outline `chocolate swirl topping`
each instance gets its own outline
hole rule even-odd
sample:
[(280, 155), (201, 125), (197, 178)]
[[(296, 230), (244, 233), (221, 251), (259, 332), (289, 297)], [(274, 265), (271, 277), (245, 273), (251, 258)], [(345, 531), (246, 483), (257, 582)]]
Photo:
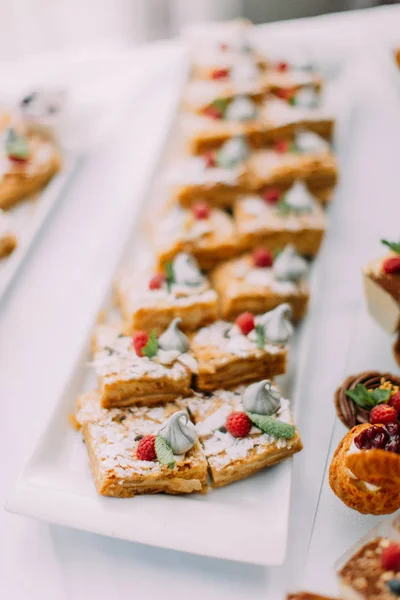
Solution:
[(345, 426), (350, 429), (355, 426), (362, 423), (369, 423), (369, 417), (370, 411), (364, 409), (355, 404), (352, 399), (346, 396), (346, 391), (356, 388), (357, 384), (362, 384), (369, 390), (376, 389), (382, 385), (382, 379), (390, 382), (394, 385), (400, 387), (400, 377), (387, 373), (383, 373), (376, 371), (367, 371), (356, 375), (349, 376), (340, 387), (336, 390), (334, 400), (337, 413), (339, 418)]

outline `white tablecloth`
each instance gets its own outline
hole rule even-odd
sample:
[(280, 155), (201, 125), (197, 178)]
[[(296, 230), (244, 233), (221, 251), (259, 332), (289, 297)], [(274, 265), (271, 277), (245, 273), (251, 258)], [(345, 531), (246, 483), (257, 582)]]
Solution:
[[(382, 39), (386, 47), (394, 40), (400, 12), (396, 7), (378, 11), (337, 15), (327, 18), (273, 26), (265, 30), (286, 35), (316, 35), (327, 53), (327, 40), (337, 40), (339, 59), (356, 54), (338, 81), (347, 110), (343, 117), (338, 143), (342, 173), (341, 183), (330, 213), (330, 230), (318, 260), (309, 323), (319, 320), (319, 335), (305, 350), (307, 360), (302, 360), (301, 386), (308, 385), (309, 395), (302, 399), (298, 414), (306, 450), (295, 461), (288, 560), (281, 568), (269, 569), (193, 556), (114, 540), (62, 528), (0, 512), (0, 533), (2, 597), (17, 600), (49, 598), (83, 600), (124, 596), (204, 599), (243, 598), (278, 600), (289, 589), (311, 585), (326, 593), (335, 591), (333, 564), (341, 552), (377, 520), (359, 517), (343, 507), (327, 487), (324, 471), (333, 421), (332, 392), (345, 373), (367, 367), (395, 368), (390, 354), (390, 341), (362, 312), (360, 266), (379, 251), (378, 240), (382, 235), (398, 238), (400, 173), (397, 150), (400, 137), (400, 80), (373, 51), (359, 52), (358, 48), (370, 39)], [(70, 372), (83, 325), (87, 323), (116, 266), (135, 211), (135, 200), (140, 194), (164, 118), (159, 114), (149, 130), (143, 131), (142, 110), (158, 115), (158, 103), (172, 101), (168, 81), (175, 47), (168, 43), (162, 51), (140, 52), (139, 63), (147, 74), (154, 68), (153, 86), (139, 85), (127, 128), (111, 143), (86, 160), (1, 305), (0, 310), (0, 442), (3, 498), (24, 462)], [(337, 424), (334, 434), (335, 440), (344, 432)]]

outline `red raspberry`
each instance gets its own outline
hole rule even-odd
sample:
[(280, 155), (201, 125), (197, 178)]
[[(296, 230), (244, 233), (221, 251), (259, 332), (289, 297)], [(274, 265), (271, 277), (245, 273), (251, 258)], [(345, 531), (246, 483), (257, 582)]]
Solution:
[(391, 406), (385, 404), (381, 404), (372, 408), (370, 415), (370, 423), (374, 424), (397, 423), (397, 413), (395, 409)]
[(216, 107), (210, 105), (203, 110), (204, 115), (217, 120), (222, 119), (223, 115), (222, 111)]
[(144, 461), (154, 461), (156, 458), (155, 443), (155, 439), (156, 439), (155, 435), (150, 434), (143, 437), (139, 442), (136, 450), (137, 458)]
[(228, 76), (229, 72), (230, 71), (226, 68), (221, 68), (217, 69), (214, 69), (211, 73), (211, 79), (215, 80), (225, 78)]
[(216, 166), (216, 158), (214, 152), (210, 151), (204, 154), (204, 159), (206, 168), (211, 168)]
[(252, 331), (255, 327), (255, 323), (253, 314), (249, 312), (244, 312), (239, 315), (236, 320), (236, 324), (244, 335), (246, 335)]
[(133, 346), (135, 351), (138, 356), (143, 356), (142, 350), (146, 345), (149, 339), (149, 334), (145, 332), (141, 331), (137, 331), (133, 336)]
[(279, 140), (275, 145), (275, 151), (279, 153), (284, 153), (288, 152), (289, 148), (289, 144), (287, 140)]
[(400, 254), (399, 256), (395, 256), (385, 259), (382, 266), (383, 270), (386, 274), (399, 274), (400, 272)]
[(15, 156), (11, 154), (9, 154), (7, 158), (13, 162), (20, 164), (24, 164), (24, 163), (28, 162), (28, 159), (17, 156)]
[(394, 571), (396, 572), (400, 571), (400, 546), (392, 541), (387, 547), (383, 549), (381, 556), (381, 564), (383, 569), (389, 571)]
[(271, 204), (275, 204), (280, 200), (281, 192), (278, 188), (269, 188), (265, 190), (264, 195), (263, 197), (266, 203)]
[(209, 218), (211, 210), (209, 205), (207, 202), (199, 201), (192, 206), (192, 211), (195, 218), (200, 220)]
[(259, 267), (271, 267), (273, 263), (273, 257), (270, 251), (266, 249), (262, 248), (258, 248), (253, 251), (252, 257), (254, 266)]
[(232, 412), (228, 417), (226, 423), (226, 428), (231, 435), (237, 438), (241, 438), (246, 436), (250, 431), (252, 424), (249, 418), (245, 412)]
[(285, 62), (279, 62), (276, 66), (276, 70), (280, 72), (286, 72), (288, 69), (288, 64)]
[(149, 282), (149, 289), (152, 290), (160, 289), (164, 283), (165, 281), (165, 277), (162, 273), (158, 273), (151, 277), (151, 278)]
[(389, 403), (396, 411), (399, 416), (400, 412), (400, 391), (393, 394), (392, 395), (389, 401)]
[(289, 100), (295, 96), (296, 92), (296, 90), (291, 88), (279, 88), (275, 90), (275, 95), (284, 100)]

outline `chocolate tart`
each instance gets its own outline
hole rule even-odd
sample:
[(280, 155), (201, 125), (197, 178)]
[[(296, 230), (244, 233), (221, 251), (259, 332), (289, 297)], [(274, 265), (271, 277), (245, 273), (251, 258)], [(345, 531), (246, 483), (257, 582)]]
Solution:
[(340, 387), (336, 390), (334, 399), (337, 415), (344, 425), (349, 429), (361, 423), (369, 423), (369, 417), (370, 411), (362, 408), (355, 404), (352, 399), (346, 396), (346, 391), (356, 388), (357, 384), (362, 384), (369, 390), (376, 389), (382, 385), (382, 380), (391, 382), (396, 386), (400, 386), (400, 376), (395, 376), (389, 373), (383, 373), (376, 371), (367, 371), (359, 374), (349, 376)]

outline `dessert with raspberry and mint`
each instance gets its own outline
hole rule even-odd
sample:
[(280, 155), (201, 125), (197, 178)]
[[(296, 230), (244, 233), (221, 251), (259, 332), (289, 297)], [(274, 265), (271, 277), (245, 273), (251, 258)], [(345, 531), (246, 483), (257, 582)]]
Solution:
[(135, 265), (127, 266), (116, 282), (116, 299), (129, 332), (133, 334), (137, 330), (151, 333), (154, 329), (158, 336), (167, 328), (172, 319), (181, 317), (181, 328), (185, 331), (194, 331), (218, 319), (217, 302), (217, 295), (206, 275), (202, 273), (195, 258), (186, 252), (178, 252), (171, 261), (165, 262), (163, 266), (155, 266), (153, 270), (148, 269), (138, 270)]
[(90, 465), (97, 492), (102, 495), (120, 498), (126, 498), (141, 494), (165, 493), (170, 494), (182, 494), (207, 491), (207, 462), (195, 428), (186, 410), (182, 410), (182, 406), (176, 402), (170, 402), (162, 405), (104, 409), (101, 404), (99, 391), (93, 391), (78, 397), (76, 419), (82, 433), (90, 458)]
[(281, 251), (288, 245), (292, 245), (298, 253), (304, 256), (315, 256), (318, 252), (323, 239), (326, 227), (326, 217), (322, 208), (316, 199), (310, 192), (304, 182), (298, 181), (284, 192), (275, 186), (267, 186), (261, 195), (249, 193), (238, 198), (234, 206), (233, 216), (241, 246), (248, 251), (262, 246), (274, 253)]
[(198, 394), (186, 400), (189, 411), (196, 425), (196, 429), (209, 465), (214, 486), (219, 487), (247, 477), (260, 470), (282, 461), (303, 449), (298, 431), (293, 424), (288, 400), (284, 398), (278, 388), (269, 380), (263, 380), (248, 386), (241, 386), (231, 390), (218, 390), (207, 396)]
[(250, 308), (254, 314), (261, 314), (273, 309), (279, 305), (286, 302), (291, 305), (293, 321), (300, 321), (306, 313), (309, 296), (309, 291), (306, 279), (308, 268), (307, 261), (297, 253), (293, 245), (287, 245), (279, 251), (273, 252), (261, 246), (242, 256), (220, 264), (211, 274), (211, 280), (214, 288), (218, 294), (221, 314), (224, 319), (233, 320), (240, 314)]
[(378, 423), (397, 422), (400, 414), (400, 377), (392, 374), (375, 371), (368, 371), (347, 377), (343, 384), (335, 392), (335, 405), (338, 416), (345, 426), (350, 429), (360, 423)]
[(197, 363), (190, 351), (189, 339), (180, 329), (181, 318), (171, 320), (168, 328), (158, 337), (153, 329), (150, 334), (144, 331), (135, 331), (133, 336), (124, 334), (117, 326), (103, 324), (96, 327), (93, 339), (94, 356), (92, 364), (97, 377), (101, 404), (103, 408), (123, 407), (139, 405), (153, 405), (173, 400), (180, 396), (190, 393), (192, 377), (197, 368)]
[(212, 269), (218, 264), (239, 254), (241, 249), (236, 233), (232, 217), (226, 212), (218, 208), (214, 208), (207, 202), (203, 200), (194, 203), (190, 209), (186, 209), (176, 206), (160, 213), (155, 223), (151, 228), (151, 243), (156, 257), (157, 265), (160, 270), (164, 269), (166, 263), (173, 261), (176, 255), (182, 252), (190, 254), (197, 262), (199, 269), (203, 271), (208, 271)]
[(208, 326), (201, 329), (191, 337), (191, 350), (198, 363), (198, 370), (194, 379), (194, 384), (197, 389), (206, 391), (211, 390), (229, 388), (233, 386), (283, 374), (286, 370), (286, 365), (289, 339), (293, 331), (293, 327), (291, 323), (291, 308), (289, 304), (284, 303), (271, 310), (259, 316), (247, 311), (239, 315), (234, 322), (219, 320)]
[(371, 315), (384, 329), (390, 333), (396, 332), (400, 326), (400, 242), (385, 240), (381, 240), (382, 244), (391, 251), (382, 257), (373, 260), (366, 265), (363, 270), (364, 280), (364, 288), (368, 309)]

